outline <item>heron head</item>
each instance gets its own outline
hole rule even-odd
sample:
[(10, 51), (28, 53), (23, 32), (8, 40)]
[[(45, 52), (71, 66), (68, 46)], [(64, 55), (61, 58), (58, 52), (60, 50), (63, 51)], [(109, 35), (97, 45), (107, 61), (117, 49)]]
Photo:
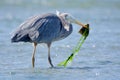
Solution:
[(74, 23), (79, 25), (85, 28), (88, 28), (86, 26), (73, 17), (71, 14), (67, 13), (61, 13), (58, 11), (56, 11), (56, 14), (59, 16), (63, 17), (66, 21), (70, 23)]
[(87, 28), (87, 27), (76, 19), (71, 15), (67, 13), (64, 13), (65, 20), (69, 21), (68, 22), (77, 24), (85, 28)]
[(76, 19), (70, 14), (68, 13), (61, 13), (58, 11), (56, 11), (56, 14), (59, 16), (63, 17), (66, 21), (70, 23), (74, 23), (79, 25), (85, 28), (88, 28), (86, 26)]

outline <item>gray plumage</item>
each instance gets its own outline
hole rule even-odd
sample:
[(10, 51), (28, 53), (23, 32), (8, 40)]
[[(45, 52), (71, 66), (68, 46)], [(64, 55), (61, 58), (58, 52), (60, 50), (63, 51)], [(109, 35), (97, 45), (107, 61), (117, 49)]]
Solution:
[(37, 44), (42, 43), (46, 43), (48, 47), (48, 60), (52, 68), (53, 66), (50, 56), (50, 47), (52, 42), (55, 41), (63, 39), (70, 35), (72, 32), (72, 24), (70, 23), (75, 23), (80, 25), (84, 27), (85, 27), (85, 26), (73, 18), (70, 14), (66, 13), (61, 13), (57, 12), (57, 14), (49, 13), (42, 15), (40, 15), (32, 17), (21, 24), (17, 30), (16, 30), (11, 39), (11, 42), (29, 42), (34, 43), (34, 48), (32, 56), (32, 65), (34, 68), (35, 56), (36, 48)]
[(35, 16), (29, 19), (22, 24), (21, 24), (19, 29), (14, 33), (14, 35), (11, 40), (13, 41), (11, 42), (29, 42), (44, 43), (51, 43), (51, 42), (59, 40), (64, 38), (71, 34), (72, 30), (72, 24), (68, 24), (69, 26), (69, 30), (67, 31), (64, 26), (65, 26), (65, 22), (62, 21), (63, 18), (61, 17), (59, 17), (55, 14), (49, 13), (47, 14)]

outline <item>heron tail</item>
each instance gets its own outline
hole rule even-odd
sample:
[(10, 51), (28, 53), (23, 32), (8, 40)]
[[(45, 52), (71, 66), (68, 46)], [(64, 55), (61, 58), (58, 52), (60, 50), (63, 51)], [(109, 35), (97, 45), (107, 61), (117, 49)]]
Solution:
[(29, 34), (24, 34), (24, 35), (21, 33), (17, 33), (13, 35), (11, 39), (11, 42), (30, 42), (31, 40), (28, 35)]

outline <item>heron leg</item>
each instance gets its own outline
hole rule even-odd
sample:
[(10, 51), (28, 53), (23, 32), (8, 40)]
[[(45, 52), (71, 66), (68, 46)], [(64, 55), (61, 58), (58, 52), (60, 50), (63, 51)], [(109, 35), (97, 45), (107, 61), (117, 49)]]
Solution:
[(34, 43), (34, 48), (32, 56), (32, 67), (34, 68), (35, 59), (35, 55), (37, 43)]
[(51, 43), (46, 45), (48, 46), (48, 58), (49, 64), (52, 66), (50, 67), (54, 67), (52, 63), (52, 61), (50, 55), (50, 49)]

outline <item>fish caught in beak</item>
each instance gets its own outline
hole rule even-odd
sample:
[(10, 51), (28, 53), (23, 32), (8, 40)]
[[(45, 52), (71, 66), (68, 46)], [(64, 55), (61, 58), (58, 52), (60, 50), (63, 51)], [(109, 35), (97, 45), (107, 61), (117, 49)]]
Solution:
[(86, 37), (88, 36), (89, 32), (89, 24), (84, 25), (88, 28), (86, 28), (82, 27), (79, 31), (79, 33)]

